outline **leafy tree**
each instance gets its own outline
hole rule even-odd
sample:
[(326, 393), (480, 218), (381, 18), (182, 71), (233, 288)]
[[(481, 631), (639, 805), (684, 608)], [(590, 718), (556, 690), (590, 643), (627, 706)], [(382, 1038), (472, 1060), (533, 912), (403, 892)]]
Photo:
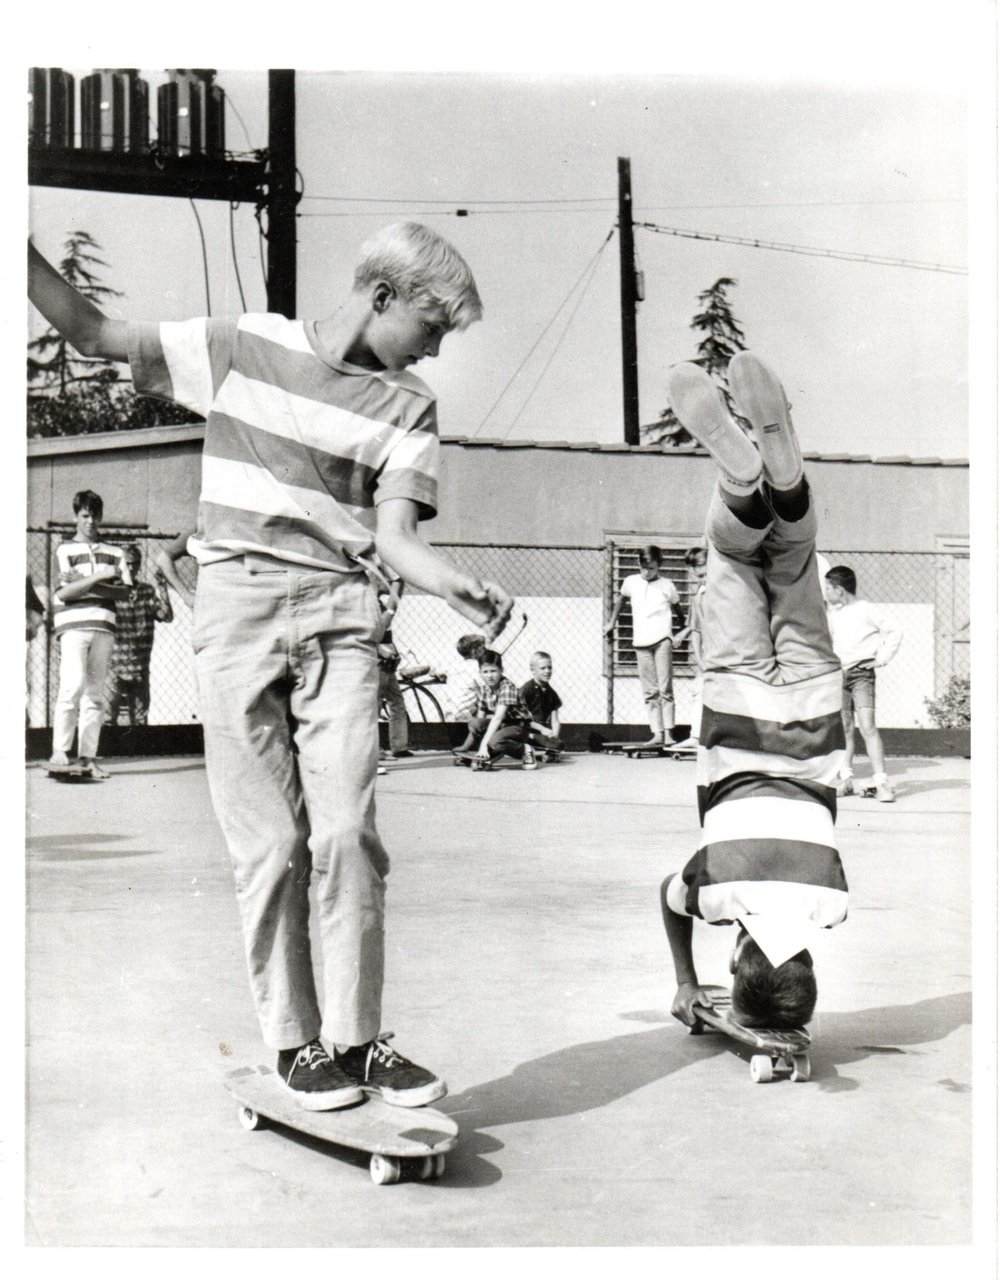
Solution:
[[(138, 396), (113, 362), (79, 356), (57, 330), (50, 328), (28, 344), (27, 435), (32, 438), (66, 436), (199, 421), (197, 415), (169, 402)], [(86, 231), (76, 230), (69, 233), (58, 269), (64, 278), (97, 306), (123, 294), (102, 282), (97, 269), (109, 266), (99, 255), (103, 249)]]
[[(703, 335), (697, 346), (697, 354), (692, 361), (706, 370), (717, 382), (729, 408), (733, 408), (728, 386), (727, 373), (729, 361), (737, 351), (745, 349), (744, 335), (733, 313), (727, 292), (739, 282), (732, 278), (722, 276), (708, 289), (697, 295), (701, 310), (695, 315), (689, 327)], [(645, 443), (659, 443), (672, 447), (688, 446), (696, 443), (677, 419), (671, 407), (667, 404), (656, 421), (641, 428)]]

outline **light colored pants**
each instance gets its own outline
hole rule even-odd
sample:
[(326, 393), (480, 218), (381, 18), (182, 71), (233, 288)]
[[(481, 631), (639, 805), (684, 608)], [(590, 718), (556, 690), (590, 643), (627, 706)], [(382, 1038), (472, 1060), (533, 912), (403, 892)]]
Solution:
[(104, 691), (108, 667), (114, 645), (114, 635), (109, 632), (82, 629), (65, 631), (59, 637), (60, 652), (59, 689), (53, 715), (53, 752), (70, 752), (74, 734), (78, 729), (78, 756), (86, 758), (96, 758), (104, 712)]
[(385, 705), (388, 727), (389, 750), (394, 752), (408, 749), (409, 735), (409, 721), (403, 696), (395, 671), (390, 671), (380, 667), (378, 674), (378, 697)]
[(766, 529), (753, 529), (743, 524), (727, 509), (716, 487), (710, 506), (707, 525), (708, 558), (702, 634), (702, 651), (707, 690), (713, 671), (739, 672), (772, 684), (795, 683), (841, 667), (832, 647), (815, 556), (816, 517), (812, 504), (802, 520), (792, 523), (775, 518)]
[(675, 725), (675, 708), (673, 688), (672, 641), (668, 636), (655, 645), (635, 648), (640, 682), (647, 711), (648, 722), (653, 733), (662, 734)]
[[(274, 1049), (294, 1048), (320, 1035), (345, 1046), (364, 1043), (379, 1033), (384, 965), (383, 914), (388, 858), (375, 829), (375, 782), (378, 754), (376, 634), (380, 618), (375, 591), (364, 576), (314, 572), (261, 557), (246, 556), (201, 567), (197, 588), (193, 637), (209, 786), (234, 869), (251, 987), (264, 1041)], [(321, 1013), (311, 959), (308, 893), (313, 877), (324, 995)]]

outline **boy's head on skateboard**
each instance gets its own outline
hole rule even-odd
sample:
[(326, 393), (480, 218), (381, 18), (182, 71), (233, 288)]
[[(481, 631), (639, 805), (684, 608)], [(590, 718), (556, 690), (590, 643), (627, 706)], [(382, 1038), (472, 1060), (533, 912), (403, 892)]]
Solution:
[(772, 965), (758, 944), (741, 925), (730, 964), (733, 975), (732, 1006), (734, 1018), (746, 1027), (782, 1029), (792, 1029), (805, 1026), (814, 1014), (818, 993), (812, 958), (806, 949), (777, 966)]
[(103, 499), (95, 492), (88, 489), (75, 493), (73, 500), (73, 509), (76, 527), (76, 535), (79, 540), (92, 541), (96, 540), (103, 517)]
[(547, 685), (551, 679), (553, 667), (551, 655), (541, 650), (532, 655), (530, 662), (532, 677), (538, 684)]
[(457, 251), (437, 233), (417, 222), (398, 222), (383, 228), (362, 245), (354, 276), (352, 300), (363, 319), (360, 346), (378, 367), (398, 371), (426, 357), (436, 358), (443, 338), (454, 330), (463, 330), (482, 316), (482, 305), (471, 270)]
[(854, 571), (847, 566), (840, 565), (832, 568), (826, 574), (824, 584), (824, 594), (827, 602), (835, 607), (839, 607), (852, 602), (856, 598), (857, 590), (857, 580)]
[(641, 577), (647, 581), (652, 581), (658, 578), (662, 562), (662, 553), (657, 546), (649, 545), (641, 549), (638, 557)]
[(463, 659), (478, 661), (486, 646), (486, 642), (483, 635), (476, 633), (461, 636), (456, 643), (456, 650)]
[(495, 688), (503, 677), (502, 659), (496, 651), (484, 649), (479, 658), (479, 669), (482, 680), (489, 688)]

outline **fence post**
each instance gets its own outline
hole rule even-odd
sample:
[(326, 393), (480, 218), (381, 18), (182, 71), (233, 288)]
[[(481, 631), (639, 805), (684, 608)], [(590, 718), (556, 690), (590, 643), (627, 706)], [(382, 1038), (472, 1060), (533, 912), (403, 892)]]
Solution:
[(52, 627), (52, 602), (53, 598), (52, 587), (52, 532), (47, 530), (44, 535), (45, 558), (46, 607), (45, 630), (45, 659), (44, 668), (45, 690), (45, 717), (46, 727), (52, 727), (51, 667), (52, 669), (52, 649), (54, 641), (54, 635)]
[(606, 683), (606, 722), (609, 726), (614, 724), (614, 635), (605, 635), (603, 629), (613, 607), (614, 561), (613, 544), (606, 542), (604, 556), (604, 607), (601, 622), (605, 656)]

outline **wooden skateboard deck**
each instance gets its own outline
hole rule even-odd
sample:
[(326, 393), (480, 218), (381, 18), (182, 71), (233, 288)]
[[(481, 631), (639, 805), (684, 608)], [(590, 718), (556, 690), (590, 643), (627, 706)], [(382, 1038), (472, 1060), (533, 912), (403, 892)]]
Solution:
[(648, 758), (696, 759), (696, 748), (682, 748), (677, 744), (668, 743), (651, 745), (647, 743), (627, 742), (605, 742), (601, 749), (602, 753), (611, 754), (623, 754), (633, 759)]
[(65, 782), (95, 782), (103, 780), (94, 777), (88, 767), (79, 764), (53, 765), (47, 763), (43, 767), (48, 777)]
[(424, 1179), (441, 1177), (445, 1168), (445, 1154), (457, 1144), (458, 1126), (450, 1116), (429, 1107), (406, 1108), (390, 1105), (373, 1096), (349, 1107), (326, 1111), (307, 1111), (285, 1092), (272, 1068), (263, 1065), (239, 1068), (226, 1074), (225, 1086), (239, 1104), (239, 1121), (246, 1130), (259, 1129), (264, 1118), (334, 1144), (370, 1153), (370, 1174), (377, 1184), (396, 1183), (404, 1173)]
[(694, 1005), (694, 1012), (698, 1020), (690, 1030), (691, 1034), (702, 1034), (707, 1027), (719, 1031), (755, 1051), (750, 1059), (750, 1074), (755, 1083), (769, 1082), (776, 1072), (788, 1072), (795, 1082), (809, 1080), (810, 1071), (808, 1052), (811, 1042), (810, 1034), (803, 1028), (784, 1030), (745, 1027), (733, 1018), (731, 1008), (731, 994), (729, 988), (712, 986), (704, 988), (712, 997), (712, 1009)]

